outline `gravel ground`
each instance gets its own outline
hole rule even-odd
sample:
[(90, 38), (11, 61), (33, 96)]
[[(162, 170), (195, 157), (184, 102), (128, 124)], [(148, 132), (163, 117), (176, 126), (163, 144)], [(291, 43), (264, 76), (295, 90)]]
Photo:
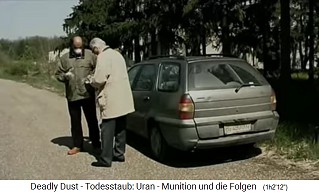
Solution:
[[(108, 180), (113, 179), (219, 179), (232, 179), (318, 179), (317, 175), (311, 170), (292, 165), (288, 165), (284, 162), (274, 159), (266, 154), (262, 154), (260, 149), (255, 149), (248, 151), (241, 148), (237, 148), (209, 151), (197, 153), (180, 153), (168, 164), (162, 164), (157, 162), (150, 157), (148, 145), (145, 140), (130, 134), (125, 163), (114, 163), (112, 168), (94, 168), (89, 165), (96, 159), (91, 152), (90, 145), (86, 144), (87, 151), (74, 156), (67, 156), (68, 147), (71, 143), (69, 127), (69, 117), (67, 111), (65, 99), (48, 91), (36, 89), (28, 85), (0, 79), (0, 179), (61, 179), (65, 180), (72, 179), (104, 179)], [(83, 122), (85, 135), (87, 133), (86, 123)]]

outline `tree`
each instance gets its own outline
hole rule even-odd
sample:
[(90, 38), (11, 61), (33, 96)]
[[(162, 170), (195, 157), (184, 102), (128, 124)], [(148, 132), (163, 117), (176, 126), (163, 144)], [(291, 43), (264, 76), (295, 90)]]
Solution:
[(0, 50), (4, 53), (11, 58), (15, 60), (22, 60), (20, 59), (29, 60), (47, 60), (48, 58), (48, 52), (53, 50), (61, 43), (60, 38), (56, 37), (50, 38), (42, 37), (34, 36), (36, 37), (31, 37), (23, 39), (15, 40), (11, 41), (2, 39), (1, 41), (0, 39)]
[(309, 52), (309, 81), (312, 83), (314, 80), (314, 46), (315, 46), (314, 43), (314, 2), (313, 0), (309, 0), (309, 43), (310, 47)]
[(286, 82), (290, 80), (291, 79), (291, 75), (290, 56), (290, 25), (291, 27), (290, 18), (290, 0), (280, 0), (281, 10), (281, 18), (280, 22), (281, 30), (281, 79)]
[[(263, 62), (266, 73), (280, 70), (281, 78), (289, 81), (291, 68), (290, 53), (293, 57), (292, 63), (294, 67), (298, 67), (297, 53), (299, 53), (301, 66), (305, 69), (310, 55), (318, 50), (318, 28), (313, 28), (310, 24), (319, 25), (319, 18), (313, 13), (313, 22), (309, 22), (311, 14), (307, 12), (309, 5), (302, 0), (293, 0), (289, 1), (283, 0), (215, 0), (144, 0), (81, 0), (78, 6), (73, 7), (73, 13), (65, 20), (64, 29), (70, 37), (76, 34), (84, 37), (88, 40), (96, 36), (100, 37), (113, 47), (123, 46), (125, 54), (131, 57), (134, 51), (136, 62), (140, 61), (140, 52), (144, 52), (144, 56), (157, 55), (168, 55), (170, 50), (185, 45), (187, 55), (197, 55), (206, 53), (205, 49), (208, 42), (214, 37), (214, 42), (216, 47), (222, 46), (224, 54), (233, 54), (245, 58), (248, 53)], [(311, 67), (314, 66), (313, 58), (311, 58)], [(308, 72), (312, 75), (313, 68)], [(319, 9), (314, 5), (314, 10)]]

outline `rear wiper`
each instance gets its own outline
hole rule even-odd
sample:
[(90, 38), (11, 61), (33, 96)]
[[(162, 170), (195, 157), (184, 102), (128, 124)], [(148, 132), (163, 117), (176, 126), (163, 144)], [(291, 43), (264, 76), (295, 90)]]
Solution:
[(235, 89), (235, 92), (238, 93), (240, 89), (244, 87), (248, 87), (255, 86), (254, 82), (247, 82), (249, 83), (244, 83), (239, 86), (239, 87)]

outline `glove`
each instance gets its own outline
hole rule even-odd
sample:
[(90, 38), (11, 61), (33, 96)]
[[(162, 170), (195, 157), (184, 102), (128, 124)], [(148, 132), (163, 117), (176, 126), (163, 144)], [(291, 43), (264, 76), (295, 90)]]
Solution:
[(65, 76), (67, 80), (69, 80), (73, 78), (74, 76), (74, 74), (70, 72), (66, 72), (68, 73), (65, 73)]

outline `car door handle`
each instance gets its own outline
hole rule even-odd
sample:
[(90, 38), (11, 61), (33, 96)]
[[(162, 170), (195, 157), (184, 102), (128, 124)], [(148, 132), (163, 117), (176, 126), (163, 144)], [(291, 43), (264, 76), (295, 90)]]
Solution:
[(149, 101), (150, 99), (150, 97), (148, 96), (146, 96), (142, 99), (145, 101)]

